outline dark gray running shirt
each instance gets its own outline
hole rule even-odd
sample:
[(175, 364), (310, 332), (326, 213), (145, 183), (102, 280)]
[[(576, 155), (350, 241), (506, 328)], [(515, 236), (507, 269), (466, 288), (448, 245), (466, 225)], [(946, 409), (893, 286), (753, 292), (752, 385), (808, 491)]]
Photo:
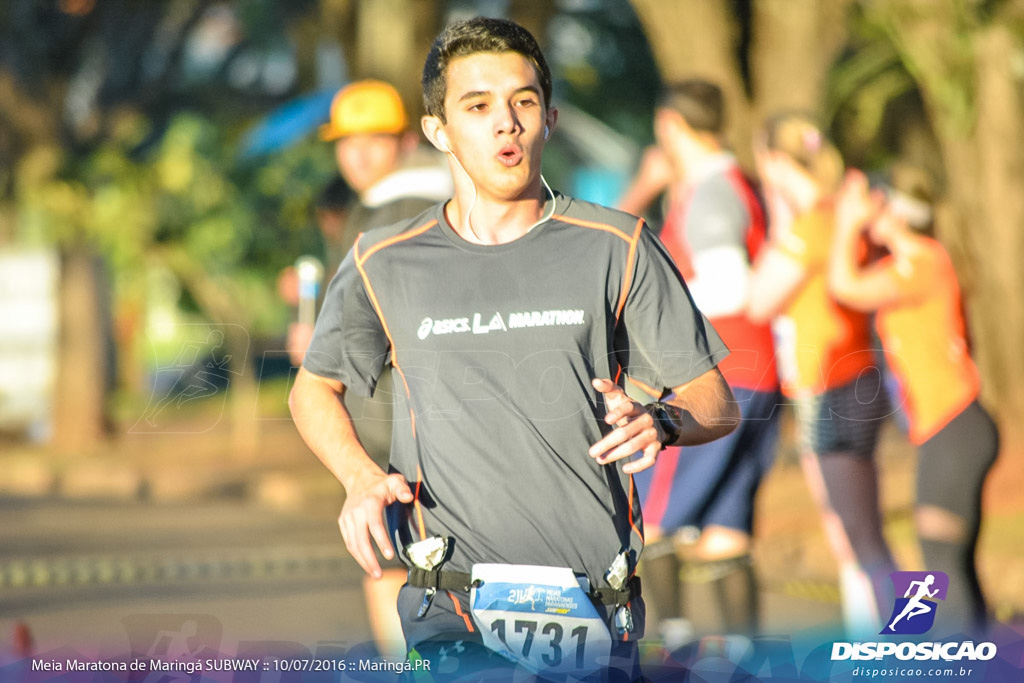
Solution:
[(408, 479), (418, 501), (389, 518), (400, 545), (434, 534), (454, 538), (452, 558), (444, 568), (465, 571), (478, 562), (566, 566), (587, 574), (593, 587), (606, 585), (602, 577), (618, 553), (629, 551), (633, 567), (642, 547), (640, 507), (629, 476), (617, 464), (599, 466), (586, 451), (610, 429), (603, 421), (605, 401), (591, 386), (592, 377), (628, 378), (658, 392), (694, 379), (716, 365), (729, 351), (692, 302), (680, 275), (654, 233), (633, 216), (557, 194), (554, 216), (512, 243), (486, 247), (466, 242), (447, 224), (441, 203), (412, 220), (362, 234), (329, 287), (304, 366), (312, 373), (341, 381), (350, 391), (372, 392), (389, 356), (393, 364), (396, 398), (390, 469)]

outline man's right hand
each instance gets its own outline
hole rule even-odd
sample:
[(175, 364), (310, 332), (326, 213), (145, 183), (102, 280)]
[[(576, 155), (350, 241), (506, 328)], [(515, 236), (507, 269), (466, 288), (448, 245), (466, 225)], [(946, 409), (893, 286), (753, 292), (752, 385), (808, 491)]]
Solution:
[(348, 551), (363, 569), (374, 579), (382, 577), (382, 572), (373, 549), (374, 541), (385, 558), (390, 559), (396, 556), (384, 520), (384, 509), (393, 502), (412, 503), (414, 499), (411, 489), (402, 475), (398, 474), (385, 475), (381, 470), (363, 476), (359, 482), (346, 489), (346, 499), (338, 520), (340, 530)]
[(385, 508), (393, 502), (412, 503), (414, 496), (403, 476), (398, 474), (388, 475), (372, 461), (360, 444), (342, 400), (346, 388), (339, 380), (319, 376), (300, 366), (289, 399), (289, 406), (297, 429), (309, 448), (334, 475), (346, 491), (346, 499), (338, 519), (339, 527), (349, 553), (370, 576), (380, 579), (382, 572), (373, 549), (374, 541), (388, 560), (395, 555), (383, 518)]

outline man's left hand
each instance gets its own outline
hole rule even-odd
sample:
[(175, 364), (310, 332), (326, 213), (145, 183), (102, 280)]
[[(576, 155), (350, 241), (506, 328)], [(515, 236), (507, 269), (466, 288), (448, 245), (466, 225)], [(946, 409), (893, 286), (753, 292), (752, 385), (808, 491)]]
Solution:
[(589, 455), (602, 465), (617, 461), (641, 452), (641, 457), (623, 464), (623, 473), (632, 474), (654, 466), (658, 453), (663, 449), (662, 436), (653, 418), (641, 404), (630, 399), (620, 387), (606, 377), (592, 380), (592, 386), (604, 395), (607, 409), (605, 421), (616, 428), (590, 447)]

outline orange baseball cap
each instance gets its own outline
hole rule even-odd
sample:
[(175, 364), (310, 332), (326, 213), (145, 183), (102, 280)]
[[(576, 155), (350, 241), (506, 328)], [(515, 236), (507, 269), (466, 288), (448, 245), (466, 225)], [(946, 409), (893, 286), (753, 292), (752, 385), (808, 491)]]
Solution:
[(405, 109), (401, 99), (394, 87), (387, 83), (375, 80), (361, 80), (349, 84), (337, 93), (332, 102), (330, 112), (330, 121), (320, 127), (320, 138), (325, 141), (331, 141), (354, 134), (399, 134), (405, 131), (408, 125)]

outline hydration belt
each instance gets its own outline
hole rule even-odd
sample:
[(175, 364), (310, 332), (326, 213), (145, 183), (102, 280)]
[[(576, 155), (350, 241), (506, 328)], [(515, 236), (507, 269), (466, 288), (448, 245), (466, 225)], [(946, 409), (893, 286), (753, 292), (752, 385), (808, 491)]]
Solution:
[[(470, 573), (437, 569), (433, 570), (426, 570), (419, 567), (414, 567), (409, 570), (408, 579), (408, 584), (415, 587), (437, 590), (449, 590), (463, 592), (469, 592), (474, 585)], [(624, 589), (616, 590), (610, 587), (591, 589), (589, 596), (594, 602), (609, 606), (625, 606), (630, 600), (642, 596), (640, 576), (634, 575), (627, 583)]]

